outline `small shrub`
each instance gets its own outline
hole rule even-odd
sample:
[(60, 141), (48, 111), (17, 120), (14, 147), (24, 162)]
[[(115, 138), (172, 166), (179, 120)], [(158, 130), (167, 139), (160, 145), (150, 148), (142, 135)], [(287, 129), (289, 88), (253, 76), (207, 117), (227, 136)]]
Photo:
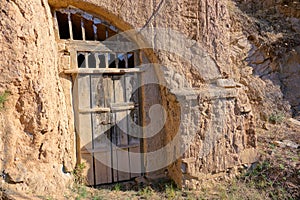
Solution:
[(284, 114), (282, 113), (272, 113), (269, 117), (269, 122), (275, 124), (279, 124), (283, 122), (284, 120)]
[(8, 95), (9, 97), (10, 92), (6, 91), (1, 94), (0, 95), (0, 109), (3, 109), (4, 108), (4, 104), (8, 99)]
[(83, 175), (83, 171), (85, 168), (86, 167), (84, 163), (79, 163), (81, 164), (78, 164), (73, 172), (73, 175), (75, 179), (75, 183), (79, 184), (83, 184), (85, 183), (85, 179)]
[(138, 191), (138, 196), (141, 196), (147, 199), (150, 199), (151, 195), (152, 197), (153, 192), (152, 188), (148, 186), (146, 187), (145, 187)]
[(168, 199), (174, 199), (176, 195), (176, 190), (174, 186), (172, 185), (174, 184), (169, 184), (171, 185), (166, 185), (165, 192), (167, 200)]
[(87, 186), (84, 186), (80, 185), (79, 187), (78, 185), (77, 192), (78, 195), (75, 199), (77, 200), (86, 199), (87, 195), (88, 197), (88, 193), (86, 187)]
[(122, 188), (122, 187), (120, 183), (116, 183), (112, 189), (112, 190), (116, 191), (120, 191)]

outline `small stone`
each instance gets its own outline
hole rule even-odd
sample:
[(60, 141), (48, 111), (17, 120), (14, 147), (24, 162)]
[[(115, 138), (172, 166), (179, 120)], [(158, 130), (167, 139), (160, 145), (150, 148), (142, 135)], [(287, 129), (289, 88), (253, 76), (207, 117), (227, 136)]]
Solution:
[(267, 124), (268, 123), (263, 123), (262, 128), (266, 130), (269, 130), (269, 128)]
[(297, 149), (298, 147), (299, 149), (299, 144), (298, 144), (295, 142), (288, 140), (283, 140), (283, 144), (288, 147)]
[(299, 144), (296, 143), (292, 141), (288, 140), (283, 140), (282, 142), (280, 141), (274, 141), (274, 143), (277, 147), (278, 146), (282, 148), (286, 147), (295, 148), (295, 149), (299, 148)]
[(238, 85), (237, 84), (233, 79), (218, 79), (216, 82), (217, 86), (225, 88), (234, 88)]

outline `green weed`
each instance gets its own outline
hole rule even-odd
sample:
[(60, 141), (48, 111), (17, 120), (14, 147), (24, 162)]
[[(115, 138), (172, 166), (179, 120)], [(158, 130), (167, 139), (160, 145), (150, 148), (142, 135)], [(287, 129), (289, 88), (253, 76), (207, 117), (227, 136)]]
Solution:
[(4, 108), (4, 104), (8, 99), (9, 94), (10, 96), (10, 92), (6, 91), (1, 94), (0, 95), (0, 110)]
[(112, 189), (114, 191), (121, 191), (122, 187), (123, 186), (119, 183), (118, 183), (114, 185)]
[(176, 195), (176, 190), (173, 184), (169, 184), (171, 185), (166, 185), (165, 192), (166, 198), (169, 199), (174, 199)]
[(81, 164), (78, 164), (73, 172), (73, 175), (75, 179), (75, 183), (79, 184), (83, 184), (85, 183), (85, 179), (83, 175), (83, 171), (86, 167), (84, 163), (79, 163)]
[(284, 117), (285, 118), (283, 113), (272, 113), (269, 117), (269, 122), (275, 124), (280, 124), (284, 121)]
[(153, 191), (151, 187), (150, 186), (146, 186), (148, 187), (145, 187), (138, 191), (137, 195), (140, 196), (141, 196), (147, 199), (150, 199), (153, 194)]

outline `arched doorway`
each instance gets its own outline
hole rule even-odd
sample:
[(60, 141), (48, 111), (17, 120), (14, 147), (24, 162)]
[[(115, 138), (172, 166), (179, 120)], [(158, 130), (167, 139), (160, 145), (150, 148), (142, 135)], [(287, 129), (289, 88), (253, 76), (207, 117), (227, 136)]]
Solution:
[[(142, 101), (141, 92), (139, 88), (142, 69), (138, 67), (140, 63), (140, 52), (135, 48), (135, 44), (125, 37), (118, 34), (118, 29), (110, 24), (106, 21), (78, 9), (73, 8), (61, 9), (53, 11), (59, 37), (59, 42), (65, 45), (65, 53), (70, 55), (70, 68), (63, 72), (72, 76), (73, 86), (72, 95), (75, 119), (75, 126), (77, 138), (77, 155), (78, 163), (84, 163), (86, 170), (86, 177), (89, 185), (96, 185), (124, 181), (139, 176), (142, 171), (143, 165), (143, 157), (131, 157), (129, 152), (143, 152), (143, 140), (133, 135), (142, 136), (141, 129), (135, 129), (136, 125), (141, 125), (142, 121), (141, 106)], [(104, 41), (115, 35), (116, 40), (110, 41)]]

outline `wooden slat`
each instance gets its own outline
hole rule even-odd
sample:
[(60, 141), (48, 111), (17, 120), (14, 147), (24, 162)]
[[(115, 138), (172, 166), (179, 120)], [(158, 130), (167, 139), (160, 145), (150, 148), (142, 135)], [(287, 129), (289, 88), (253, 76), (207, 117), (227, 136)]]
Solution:
[[(110, 152), (110, 149), (109, 149), (105, 147), (101, 148), (91, 149), (86, 149), (82, 151), (82, 154), (96, 153), (107, 152), (109, 150)], [(126, 145), (118, 145), (118, 147), (116, 148), (112, 148), (115, 150), (118, 148), (122, 149), (135, 148), (140, 146), (140, 144), (138, 143), (134, 144)]]
[(94, 53), (94, 55), (96, 62), (96, 68), (99, 68), (100, 64), (99, 53)]
[(73, 40), (73, 31), (71, 17), (71, 13), (68, 13), (68, 23), (69, 29), (70, 39)]
[(57, 41), (60, 39), (59, 26), (58, 27), (57, 15), (56, 11), (53, 11), (54, 20), (53, 18), (53, 20), (55, 32), (55, 36)]
[(131, 110), (135, 108), (135, 104), (132, 102), (128, 102), (130, 103), (126, 103), (120, 104), (122, 103), (111, 104), (110, 109), (111, 109), (111, 113), (112, 112), (122, 111)]
[(78, 69), (74, 69), (64, 70), (64, 73), (67, 74), (105, 74), (103, 73), (112, 74), (116, 74), (133, 73), (140, 73), (144, 71), (144, 69), (142, 68), (135, 68), (123, 69), (109, 68), (103, 69), (105, 68), (93, 69), (82, 68)]
[(94, 153), (95, 157), (95, 173), (96, 185), (107, 183), (111, 183), (112, 181), (112, 179), (111, 168), (102, 163), (103, 161), (107, 163), (110, 163), (111, 161), (111, 156), (110, 151), (106, 151), (108, 150), (101, 152), (96, 152)]
[[(141, 157), (139, 153), (140, 153), (140, 139), (132, 136), (133, 135), (138, 135), (139, 130), (137, 126), (139, 123), (138, 121), (134, 121), (134, 116), (131, 120), (130, 113), (128, 113), (128, 120), (127, 118), (128, 124), (128, 134), (130, 134), (128, 138), (128, 140), (129, 146), (133, 145), (137, 145), (129, 148), (129, 151), (133, 153), (137, 153), (138, 154), (133, 154), (129, 153), (130, 173), (130, 178), (136, 177), (140, 176), (141, 166)], [(126, 97), (126, 101), (137, 101), (135, 102), (131, 102), (135, 104), (139, 103), (138, 100), (138, 92), (134, 91), (137, 87), (138, 82), (137, 78), (137, 74), (127, 74), (125, 78), (125, 85), (126, 85), (125, 89)], [(138, 112), (138, 108), (137, 110), (133, 110), (131, 114), (136, 113)], [(135, 63), (137, 62), (136, 60)]]
[(85, 27), (83, 18), (81, 18), (81, 24), (82, 38), (84, 40), (86, 40), (85, 31)]
[(109, 67), (108, 54), (108, 53), (103, 54), (105, 55), (105, 68), (108, 69)]
[[(107, 119), (107, 113), (93, 113), (93, 134), (94, 136), (93, 141), (94, 145), (93, 149), (87, 150), (94, 154), (95, 176), (95, 185), (112, 182), (111, 169), (106, 165), (111, 162), (110, 143), (108, 140), (107, 136), (109, 136), (109, 127)], [(91, 110), (97, 110), (100, 108), (109, 112), (110, 109), (106, 107), (105, 108), (106, 104), (104, 100), (104, 81), (102, 76), (95, 75), (91, 75), (91, 96), (92, 100), (91, 105), (92, 106)]]
[(128, 149), (120, 149), (120, 147), (117, 151), (118, 167), (118, 181), (130, 180), (130, 170), (128, 153)]
[[(70, 51), (70, 66), (71, 64), (70, 68), (72, 69), (74, 69), (78, 68), (77, 57), (77, 52), (75, 50), (71, 50), (73, 51)], [(69, 70), (68, 68), (67, 70)]]
[(77, 165), (81, 163), (81, 145), (79, 129), (80, 125), (79, 114), (78, 110), (79, 106), (78, 84), (78, 80), (77, 77), (75, 77), (73, 85), (73, 91), (72, 96), (73, 94), (73, 99), (74, 117), (75, 122), (76, 140), (76, 155), (77, 159), (76, 163)]
[(134, 135), (139, 135), (138, 131), (140, 131), (138, 117), (139, 107), (140, 107), (137, 103), (139, 102), (138, 91), (133, 91), (137, 89), (138, 85), (137, 74), (126, 74), (126, 101), (132, 101), (133, 104), (135, 104), (135, 110), (132, 110), (130, 114), (133, 115), (128, 117), (128, 131), (131, 136), (129, 136), (129, 143), (134, 142), (134, 143), (139, 142), (139, 139), (137, 138), (131, 137)]
[(84, 59), (85, 65), (84, 64), (85, 68), (89, 68), (90, 67), (89, 64), (89, 54), (87, 53), (83, 53), (84, 55), (85, 61)]
[[(116, 151), (112, 151), (112, 145), (115, 144), (116, 144), (116, 137), (114, 137), (113, 132), (115, 131), (115, 127), (111, 125), (107, 131), (107, 135), (110, 140), (109, 146), (110, 150), (108, 153), (109, 153), (111, 159), (111, 163), (112, 168), (116, 168), (114, 169), (109, 169), (111, 170), (110, 177), (109, 177), (112, 181), (113, 182), (117, 181), (117, 170), (114, 170), (117, 169)], [(111, 78), (112, 77), (104, 77), (103, 80), (103, 94), (104, 104), (102, 105), (106, 106), (110, 105), (114, 100), (113, 82)], [(113, 113), (107, 113), (107, 119), (109, 123), (113, 124), (115, 120), (115, 114)]]
[[(120, 79), (114, 80), (114, 85), (115, 103), (111, 105), (111, 106), (112, 112), (117, 110), (120, 111), (116, 113), (116, 122), (118, 141), (117, 143), (118, 147), (128, 145), (128, 139), (127, 135), (128, 131), (127, 116), (127, 112), (126, 110), (131, 107), (131, 108), (134, 107), (134, 104), (129, 105), (125, 103), (126, 99), (125, 92), (125, 76), (122, 76)], [(126, 150), (121, 149), (117, 149), (117, 156), (118, 162), (117, 160), (118, 168), (118, 180), (121, 181), (130, 179), (129, 168), (129, 160), (127, 148)], [(113, 107), (112, 105), (118, 105), (120, 106)], [(125, 110), (123, 111), (120, 110)]]
[[(79, 123), (78, 134), (80, 138), (80, 150), (83, 151), (86, 149), (90, 149), (93, 148), (92, 126), (91, 121), (91, 115), (90, 113), (86, 114), (80, 114), (79, 112), (79, 120), (78, 118)], [(78, 93), (77, 91), (78, 99), (78, 107), (85, 108), (89, 108), (90, 106), (90, 77), (88, 76), (78, 76), (77, 81)], [(93, 159), (93, 155), (91, 154), (81, 154), (82, 162), (85, 162), (87, 167), (85, 172), (86, 174), (87, 180), (90, 185), (94, 185), (94, 176)]]
[[(145, 94), (145, 87), (143, 86), (138, 89), (138, 100), (140, 103), (138, 118), (139, 122), (138, 123), (141, 127), (145, 127), (146, 126), (145, 121), (146, 117), (146, 113), (140, 108), (144, 108)], [(142, 154), (141, 159), (141, 167), (142, 175), (144, 175), (146, 170), (146, 154)], [(140, 149), (141, 153), (147, 152), (146, 146), (147, 144), (147, 140), (141, 139), (141, 145)], [(138, 85), (142, 85), (143, 81), (143, 74), (137, 74), (137, 77)], [(142, 57), (142, 53), (140, 50), (140, 61), (142, 65), (143, 63)], [(142, 135), (142, 138), (144, 138), (144, 134), (143, 129), (139, 129), (143, 132), (138, 134)]]
[(141, 173), (142, 166), (140, 150), (140, 144), (136, 147), (134, 147), (130, 148), (130, 152), (134, 153), (136, 154), (131, 154), (129, 158), (130, 162), (130, 166), (131, 178), (140, 176), (141, 175), (140, 171)]
[(66, 45), (68, 50), (74, 50), (83, 52), (85, 51), (104, 52), (108, 52), (106, 53), (112, 52), (125, 53), (133, 51), (139, 48), (138, 47), (135, 43), (130, 42), (110, 41), (101, 41), (103, 42), (97, 41), (83, 41), (75, 40), (77, 41), (70, 40), (66, 40)]
[(98, 36), (97, 38), (97, 30), (98, 30), (96, 25), (94, 24), (93, 24), (94, 38), (94, 40), (97, 40)]
[(88, 113), (103, 112), (110, 112), (111, 110), (111, 108), (101, 107), (96, 107), (94, 108), (79, 109), (80, 114), (81, 113)]

